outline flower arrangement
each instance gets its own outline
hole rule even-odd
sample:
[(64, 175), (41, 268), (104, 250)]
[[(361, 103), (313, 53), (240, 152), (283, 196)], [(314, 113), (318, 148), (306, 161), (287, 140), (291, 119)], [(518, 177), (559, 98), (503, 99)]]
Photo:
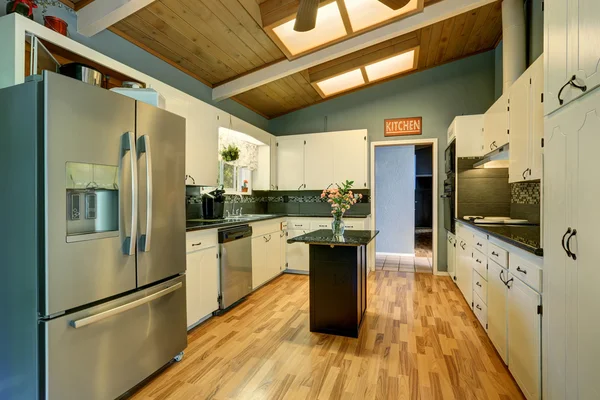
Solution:
[(243, 182), (243, 185), (241, 189), (242, 189), (242, 192), (248, 192), (248, 180), (245, 179)]
[(332, 230), (335, 235), (342, 235), (344, 231), (344, 225), (342, 218), (345, 212), (349, 210), (351, 206), (357, 203), (363, 197), (362, 194), (354, 194), (351, 189), (355, 181), (347, 181), (343, 182), (341, 186), (337, 184), (337, 188), (323, 190), (320, 198), (325, 200), (330, 204), (332, 209), (331, 213), (334, 218), (332, 225)]
[(228, 147), (223, 149), (220, 153), (221, 156), (224, 161), (228, 162), (232, 162), (238, 160), (240, 155), (240, 151), (238, 147), (234, 145), (230, 144)]

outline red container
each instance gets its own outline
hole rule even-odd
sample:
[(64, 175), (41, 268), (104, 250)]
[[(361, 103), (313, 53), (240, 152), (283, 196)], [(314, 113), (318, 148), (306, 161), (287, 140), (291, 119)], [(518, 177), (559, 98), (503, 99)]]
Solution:
[(53, 30), (58, 33), (63, 34), (61, 35), (67, 36), (67, 30), (68, 24), (63, 20), (59, 18), (52, 16), (45, 16), (43, 17), (44, 21), (44, 26), (45, 26)]

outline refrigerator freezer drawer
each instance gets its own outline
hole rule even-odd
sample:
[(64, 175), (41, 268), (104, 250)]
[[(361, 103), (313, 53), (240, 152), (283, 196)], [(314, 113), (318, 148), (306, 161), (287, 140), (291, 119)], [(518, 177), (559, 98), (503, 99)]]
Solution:
[(185, 275), (176, 278), (122, 298), (91, 308), (42, 323), (46, 342), (45, 367), (45, 398), (50, 400), (61, 399), (73, 399), (102, 400), (116, 398), (136, 385), (167, 363), (187, 346), (186, 320)]

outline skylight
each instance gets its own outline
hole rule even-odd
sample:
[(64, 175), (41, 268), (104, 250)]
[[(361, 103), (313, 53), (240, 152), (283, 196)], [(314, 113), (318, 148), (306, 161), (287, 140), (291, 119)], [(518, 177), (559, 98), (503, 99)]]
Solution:
[(352, 28), (356, 32), (407, 13), (416, 11), (419, 7), (419, 0), (412, 0), (405, 6), (395, 11), (385, 5), (377, 0), (344, 0)]
[(409, 51), (365, 66), (365, 69), (369, 82), (375, 81), (410, 70), (416, 67), (415, 62), (415, 49)]
[(322, 81), (317, 83), (316, 84), (326, 97), (363, 85), (365, 82), (362, 73), (360, 69), (356, 69), (351, 71), (350, 71)]
[(306, 32), (297, 32), (293, 30), (295, 19), (289, 21), (274, 28), (273, 31), (282, 43), (292, 55), (296, 55), (317, 47), (340, 38), (346, 35), (346, 31), (337, 2), (336, 1), (320, 7), (317, 16), (316, 27), (310, 31)]
[(294, 28), (297, 9), (290, 1), (274, 0), (265, 0), (260, 6), (265, 32), (269, 35), (286, 55), (290, 59), (301, 56), (307, 53), (397, 20), (401, 19), (417, 12), (422, 12), (424, 8), (424, 0), (409, 0), (407, 5), (395, 11), (378, 0), (324, 0), (318, 10), (315, 28), (307, 32), (296, 32)]

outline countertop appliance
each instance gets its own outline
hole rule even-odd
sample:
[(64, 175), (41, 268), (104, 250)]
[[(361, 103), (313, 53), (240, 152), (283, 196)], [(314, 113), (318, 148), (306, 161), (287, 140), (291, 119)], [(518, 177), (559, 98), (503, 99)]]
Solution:
[(224, 214), (225, 199), (224, 195), (225, 191), (218, 188), (210, 192), (202, 195), (202, 214), (203, 218), (208, 220), (217, 219), (222, 219)]
[[(179, 358), (187, 343), (185, 277), (186, 264), (185, 219), (185, 120), (171, 113), (55, 73), (45, 72), (26, 83), (0, 90), (0, 161), (5, 195), (0, 197), (0, 221), (11, 229), (0, 233), (0, 265), (7, 288), (0, 290), (0, 303), (6, 305), (0, 332), (1, 399), (67, 399), (105, 400), (119, 397), (175, 358)], [(31, 111), (31, 118), (22, 118), (22, 105), (26, 103)]]
[(248, 225), (240, 225), (235, 227), (219, 229), (218, 234), (218, 239), (220, 251), (220, 282), (219, 309), (224, 310), (234, 305), (241, 300), (252, 291), (252, 228)]
[(451, 174), (444, 182), (444, 194), (440, 196), (443, 200), (444, 206), (444, 226), (446, 230), (452, 233), (455, 233), (455, 208), (456, 204), (455, 181), (455, 175)]

